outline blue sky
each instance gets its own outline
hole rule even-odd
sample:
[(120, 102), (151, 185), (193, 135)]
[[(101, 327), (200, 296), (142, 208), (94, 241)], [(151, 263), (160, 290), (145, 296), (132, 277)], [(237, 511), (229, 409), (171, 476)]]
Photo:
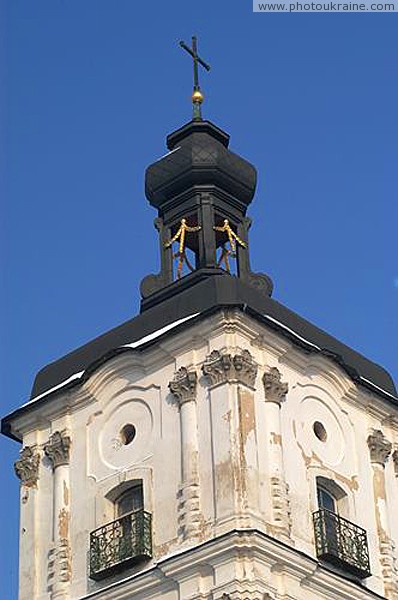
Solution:
[[(7, 160), (1, 195), (1, 415), (27, 401), (35, 373), (43, 366), (134, 315), (139, 307), (139, 283), (145, 274), (158, 270), (156, 233), (152, 225), (155, 214), (146, 201), (143, 188), (145, 166), (166, 152), (164, 136), (190, 119), (191, 63), (177, 42), (197, 33), (202, 57), (212, 65), (211, 73), (201, 73), (205, 96), (204, 115), (231, 134), (231, 148), (250, 160), (259, 170), (258, 190), (252, 206), (251, 255), (254, 268), (270, 274), (275, 283), (275, 298), (383, 366), (398, 380), (397, 345), (398, 266), (396, 261), (398, 86), (396, 75), (398, 51), (397, 14), (252, 14), (250, 0), (191, 3), (177, 0), (138, 3), (131, 0), (5, 0), (0, 6), (5, 61), (1, 62), (2, 115), (1, 156)], [(1, 473), (2, 542), (0, 552), (2, 599), (13, 600), (17, 597), (18, 487), (12, 466), (19, 449), (17, 444), (4, 438), (0, 439)]]

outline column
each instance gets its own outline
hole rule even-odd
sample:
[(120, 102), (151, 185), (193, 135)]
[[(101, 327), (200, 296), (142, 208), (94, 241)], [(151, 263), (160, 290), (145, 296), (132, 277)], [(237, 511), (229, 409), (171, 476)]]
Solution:
[(392, 451), (392, 445), (385, 437), (381, 430), (373, 430), (367, 440), (373, 472), (373, 479), (374, 501), (377, 530), (379, 541), (380, 560), (382, 569), (382, 573), (386, 598), (393, 600), (397, 599), (398, 589), (394, 564), (393, 546), (390, 536), (390, 531), (388, 510), (386, 496), (385, 469), (385, 465)]
[(263, 378), (265, 406), (265, 441), (270, 485), (271, 507), (271, 517), (272, 533), (285, 535), (289, 536), (291, 527), (290, 510), (287, 485), (285, 479), (282, 444), (281, 423), (281, 418), (280, 414), (282, 402), (284, 401), (288, 390), (288, 384), (281, 381), (281, 375), (278, 369), (274, 367), (264, 373)]
[(49, 574), (52, 600), (66, 600), (69, 596), (69, 588), (71, 577), (71, 557), (69, 528), (70, 524), (70, 488), (69, 477), (70, 437), (64, 432), (57, 431), (50, 436), (49, 441), (44, 447), (44, 451), (51, 463), (53, 470), (53, 546), (50, 552), (49, 567)]
[(37, 576), (38, 566), (36, 563), (36, 557), (37, 533), (36, 535), (38, 503), (37, 494), (37, 483), (39, 475), (39, 471), (40, 457), (35, 446), (26, 446), (21, 450), (20, 457), (14, 464), (15, 472), (19, 479), (21, 484), (20, 527), (20, 542), (19, 597), (20, 600), (31, 600), (37, 597)]
[(199, 454), (196, 400), (197, 380), (197, 374), (193, 371), (188, 371), (185, 367), (181, 367), (175, 374), (174, 378), (169, 384), (169, 389), (176, 399), (179, 406), (181, 430), (181, 478), (179, 510), (180, 531), (182, 539), (197, 537), (200, 530), (201, 515), (200, 508), (199, 469)]

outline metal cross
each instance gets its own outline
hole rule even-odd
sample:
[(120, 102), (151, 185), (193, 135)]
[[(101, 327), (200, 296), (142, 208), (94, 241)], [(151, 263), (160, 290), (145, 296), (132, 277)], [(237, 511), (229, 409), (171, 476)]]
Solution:
[(193, 106), (193, 120), (201, 120), (201, 105), (203, 101), (203, 95), (200, 89), (199, 81), (198, 68), (198, 63), (208, 71), (210, 70), (210, 66), (204, 60), (199, 57), (197, 50), (197, 40), (196, 36), (192, 36), (192, 49), (183, 42), (185, 41), (180, 41), (180, 45), (183, 49), (187, 51), (193, 59), (194, 82), (192, 98)]

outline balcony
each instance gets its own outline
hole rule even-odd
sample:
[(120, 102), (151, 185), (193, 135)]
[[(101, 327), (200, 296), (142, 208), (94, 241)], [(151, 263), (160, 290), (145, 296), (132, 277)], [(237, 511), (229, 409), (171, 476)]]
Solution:
[(321, 509), (313, 514), (314, 527), (317, 557), (351, 573), (356, 577), (363, 579), (370, 576), (370, 571), (369, 556), (366, 531), (335, 513), (325, 509)]
[(90, 548), (89, 552), (90, 578), (99, 580), (119, 572), (139, 562), (152, 558), (152, 537), (151, 514), (141, 509), (125, 515), (97, 529), (90, 534)]

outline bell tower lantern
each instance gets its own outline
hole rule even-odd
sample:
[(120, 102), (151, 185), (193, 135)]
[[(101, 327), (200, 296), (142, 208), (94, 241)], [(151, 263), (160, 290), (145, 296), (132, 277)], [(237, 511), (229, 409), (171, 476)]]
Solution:
[(245, 214), (254, 195), (256, 186), (256, 171), (253, 165), (228, 149), (229, 135), (208, 120), (194, 119), (167, 137), (168, 154), (148, 167), (145, 177), (145, 191), (150, 204), (159, 211), (155, 224), (158, 231), (161, 259), (160, 274), (148, 276), (140, 283), (144, 309), (146, 299), (155, 294), (162, 298), (161, 290), (168, 286), (180, 283), (184, 276), (190, 275), (190, 281), (227, 273), (236, 276), (270, 296), (272, 292), (272, 282), (267, 275), (253, 273), (250, 268), (248, 234), (251, 221)]

